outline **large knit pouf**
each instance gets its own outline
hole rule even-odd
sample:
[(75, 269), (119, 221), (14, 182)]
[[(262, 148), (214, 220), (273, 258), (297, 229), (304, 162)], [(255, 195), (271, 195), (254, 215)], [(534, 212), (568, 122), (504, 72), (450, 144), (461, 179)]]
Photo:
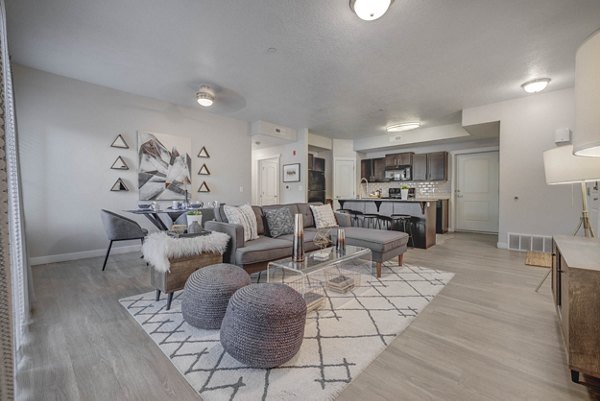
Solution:
[(229, 264), (216, 264), (198, 270), (190, 275), (183, 290), (182, 311), (183, 319), (192, 326), (204, 329), (218, 329), (226, 312), (229, 299), (239, 289), (252, 283), (250, 277), (241, 267)]
[(282, 284), (263, 283), (249, 285), (238, 290), (231, 298), (221, 327), (220, 338), (221, 344), (228, 353), (237, 360), (251, 367), (260, 368), (270, 368), (281, 365), (291, 359), (299, 350), (303, 340), (307, 309), (305, 301), (299, 293), (289, 286)]

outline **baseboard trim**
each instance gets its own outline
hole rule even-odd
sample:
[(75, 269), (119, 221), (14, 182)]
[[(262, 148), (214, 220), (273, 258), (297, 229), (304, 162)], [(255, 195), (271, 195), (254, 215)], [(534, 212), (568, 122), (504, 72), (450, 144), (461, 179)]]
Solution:
[[(59, 254), (36, 257), (29, 258), (30, 265), (38, 265), (69, 261), (104, 256), (106, 253), (106, 249), (96, 249), (87, 251)], [(114, 245), (111, 251), (111, 255), (116, 254), (121, 254), (139, 251), (141, 250), (141, 245), (129, 245), (119, 247)]]
[(500, 242), (497, 243), (497, 248), (502, 249), (508, 249), (508, 243)]

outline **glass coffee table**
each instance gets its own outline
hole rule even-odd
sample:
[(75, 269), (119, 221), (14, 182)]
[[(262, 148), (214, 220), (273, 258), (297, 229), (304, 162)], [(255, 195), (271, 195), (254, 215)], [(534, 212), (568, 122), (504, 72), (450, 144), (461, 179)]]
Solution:
[(352, 246), (346, 246), (344, 251), (339, 251), (334, 247), (306, 253), (304, 262), (294, 262), (291, 257), (270, 262), (267, 266), (267, 282), (274, 282), (283, 283), (292, 287), (302, 294), (307, 304), (308, 311), (318, 309), (325, 300), (325, 291), (331, 291), (342, 293), (350, 291), (360, 286), (362, 274), (372, 274), (372, 258), (370, 249)]

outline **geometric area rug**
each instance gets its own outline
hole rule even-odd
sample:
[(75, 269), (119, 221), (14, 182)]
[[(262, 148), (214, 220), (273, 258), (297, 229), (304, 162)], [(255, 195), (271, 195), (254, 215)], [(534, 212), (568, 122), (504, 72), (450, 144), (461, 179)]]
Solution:
[(380, 278), (363, 274), (360, 287), (344, 294), (328, 291), (324, 307), (308, 314), (303, 343), (297, 355), (284, 365), (271, 369), (255, 369), (246, 367), (226, 353), (219, 342), (219, 330), (200, 330), (189, 325), (182, 319), (180, 298), (181, 292), (176, 293), (170, 310), (166, 311), (165, 297), (155, 303), (154, 292), (128, 297), (119, 301), (157, 345), (204, 401), (308, 400), (332, 400), (376, 358), (417, 316), (451, 279), (455, 274), (406, 264), (401, 267), (387, 262)]

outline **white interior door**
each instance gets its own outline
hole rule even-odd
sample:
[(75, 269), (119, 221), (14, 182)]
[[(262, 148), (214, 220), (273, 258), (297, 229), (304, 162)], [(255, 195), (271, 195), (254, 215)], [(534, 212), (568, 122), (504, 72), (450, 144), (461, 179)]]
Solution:
[(268, 205), (277, 204), (279, 201), (279, 158), (271, 158), (269, 159), (265, 159), (259, 160), (259, 199), (260, 205)]
[(456, 156), (457, 167), (456, 198), (456, 229), (465, 231), (498, 232), (499, 196), (499, 152), (487, 152), (472, 154), (461, 154)]
[[(342, 198), (354, 198), (356, 191), (356, 163), (355, 159), (349, 158), (336, 158), (334, 161), (334, 175), (333, 179), (334, 183), (334, 197), (336, 200)], [(339, 203), (335, 203), (335, 209), (339, 208)]]

